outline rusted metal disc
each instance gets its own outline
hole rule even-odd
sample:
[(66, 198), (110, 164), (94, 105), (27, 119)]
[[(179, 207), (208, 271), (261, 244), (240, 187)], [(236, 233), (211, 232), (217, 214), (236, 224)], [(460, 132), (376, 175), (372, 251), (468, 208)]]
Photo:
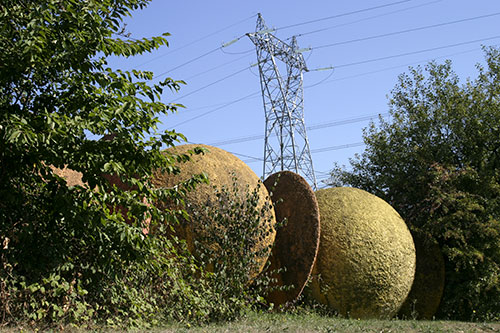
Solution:
[(318, 252), (320, 235), (320, 218), (318, 204), (314, 193), (310, 185), (298, 174), (288, 171), (283, 171), (271, 175), (263, 183), (272, 195), (272, 200), (275, 204), (275, 210), (277, 221), (287, 220), (285, 225), (277, 229), (276, 240), (270, 260), (271, 261), (270, 270), (285, 269), (281, 273), (274, 272), (273, 276), (277, 281), (277, 286), (292, 286), (291, 289), (274, 291), (269, 294), (267, 300), (277, 305), (285, 305), (295, 301), (300, 295), (311, 274)]

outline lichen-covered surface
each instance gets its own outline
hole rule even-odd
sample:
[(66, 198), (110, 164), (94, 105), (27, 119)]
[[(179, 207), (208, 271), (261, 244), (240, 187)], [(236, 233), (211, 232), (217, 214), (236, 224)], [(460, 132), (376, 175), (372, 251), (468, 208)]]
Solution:
[(82, 177), (83, 177), (82, 173), (71, 169), (66, 167), (62, 169), (54, 167), (55, 166), (50, 166), (51, 170), (52, 168), (53, 173), (66, 180), (67, 185), (68, 187), (75, 186), (86, 186), (86, 184), (82, 182)]
[[(243, 195), (254, 190), (260, 183), (259, 194), (259, 206), (262, 207), (264, 203), (271, 204), (271, 200), (268, 192), (256, 174), (243, 162), (235, 156), (219, 148), (198, 144), (188, 144), (169, 148), (164, 152), (168, 154), (186, 154), (198, 147), (205, 148), (208, 152), (198, 155), (192, 155), (190, 161), (178, 164), (182, 172), (176, 175), (164, 173), (155, 172), (152, 182), (155, 186), (162, 187), (172, 187), (190, 178), (194, 175), (205, 173), (208, 177), (210, 181), (210, 185), (204, 184), (199, 184), (195, 190), (187, 194), (185, 201), (192, 207), (188, 210), (195, 211), (202, 211), (206, 205), (210, 205), (216, 201), (215, 195), (214, 186), (220, 189), (224, 186), (230, 190), (233, 188), (234, 178), (237, 178), (237, 185), (240, 195)], [(274, 225), (276, 221), (273, 209), (270, 209), (265, 219), (272, 219), (272, 227), (262, 225), (262, 228), (272, 230), (259, 240), (260, 247), (263, 248), (273, 244), (275, 237), (275, 232)], [(185, 239), (190, 250), (194, 250), (193, 228), (189, 226), (184, 229), (178, 229), (179, 235)], [(263, 268), (267, 260), (267, 256), (259, 259), (259, 264), (257, 269), (251, 273), (252, 277), (256, 276)]]
[(397, 313), (409, 293), (415, 273), (415, 249), (411, 234), (401, 217), (391, 206), (381, 199), (367, 192), (353, 188), (329, 188), (316, 192), (321, 218), (321, 227), (320, 246), (313, 275), (320, 274), (319, 278), (315, 277), (311, 286), (313, 296), (320, 301), (344, 316), (352, 318), (391, 318)]
[(275, 272), (279, 269), (286, 269), (282, 272), (273, 274), (279, 286), (294, 286), (288, 290), (277, 290), (270, 293), (266, 299), (270, 302), (280, 305), (295, 301), (302, 291), (312, 271), (319, 246), (320, 226), (319, 209), (315, 195), (310, 185), (299, 175), (290, 171), (283, 171), (272, 175), (264, 181), (265, 186), (272, 195), (272, 200), (275, 204), (276, 221), (283, 221), (286, 217), (286, 224), (277, 229), (276, 239), (270, 260), (271, 264), (270, 269)]
[(437, 242), (428, 235), (420, 231), (411, 231), (416, 249), (416, 269), (415, 278), (410, 292), (399, 313), (400, 317), (411, 319), (432, 319), (439, 307), (443, 294), (445, 282), (445, 265), (443, 256), (440, 248)]

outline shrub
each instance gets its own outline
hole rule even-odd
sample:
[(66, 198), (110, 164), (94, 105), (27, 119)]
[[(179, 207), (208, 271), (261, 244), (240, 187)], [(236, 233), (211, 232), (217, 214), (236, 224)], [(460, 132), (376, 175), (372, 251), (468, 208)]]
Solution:
[(256, 277), (254, 272), (265, 262), (271, 253), (272, 243), (264, 242), (275, 230), (274, 214), (269, 213), (274, 209), (267, 198), (263, 204), (260, 192), (261, 182), (253, 190), (248, 186), (243, 191), (237, 179), (233, 176), (233, 185), (219, 188), (212, 187), (216, 200), (205, 206), (204, 210), (192, 211), (189, 222), (196, 226), (194, 232), (198, 235), (194, 243), (199, 265), (206, 268), (206, 285), (210, 290), (210, 302), (212, 308), (209, 315), (211, 321), (218, 321), (235, 319), (247, 310), (264, 304), (264, 295), (268, 292), (271, 280), (267, 273)]

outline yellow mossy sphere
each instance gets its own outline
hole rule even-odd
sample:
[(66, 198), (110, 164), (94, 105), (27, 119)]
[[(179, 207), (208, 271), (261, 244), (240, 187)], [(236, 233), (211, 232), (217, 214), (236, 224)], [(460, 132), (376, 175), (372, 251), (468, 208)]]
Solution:
[(319, 251), (313, 274), (316, 276), (311, 286), (313, 297), (335, 310), (342, 316), (353, 318), (391, 318), (396, 314), (406, 298), (411, 288), (415, 272), (415, 249), (412, 237), (405, 223), (396, 211), (387, 203), (381, 199), (360, 189), (343, 187), (320, 190), (316, 192), (321, 218), (321, 230)]
[[(205, 173), (208, 177), (210, 184), (199, 184), (194, 191), (188, 193), (184, 201), (189, 205), (188, 213), (203, 212), (207, 206), (210, 206), (218, 200), (214, 187), (220, 190), (225, 187), (233, 194), (235, 178), (237, 182), (237, 187), (241, 202), (245, 201), (245, 195), (253, 191), (260, 185), (258, 189), (259, 204), (258, 209), (265, 205), (272, 205), (268, 192), (262, 182), (249, 166), (232, 154), (219, 148), (198, 144), (187, 144), (166, 149), (165, 153), (177, 155), (186, 154), (198, 147), (207, 149), (206, 154), (192, 155), (190, 161), (177, 164), (181, 171), (178, 175), (155, 172), (152, 182), (156, 187), (172, 187), (198, 174)], [(267, 211), (267, 215), (262, 217), (260, 227), (265, 233), (255, 240), (256, 244), (255, 251), (273, 245), (275, 237), (275, 226), (276, 220), (272, 206)], [(194, 246), (194, 239), (196, 239), (195, 226), (188, 224), (187, 228), (178, 231), (180, 237), (185, 238), (189, 249), (193, 252)], [(256, 258), (257, 262), (256, 268), (251, 270), (250, 275), (252, 279), (261, 272), (271, 251), (266, 254)]]

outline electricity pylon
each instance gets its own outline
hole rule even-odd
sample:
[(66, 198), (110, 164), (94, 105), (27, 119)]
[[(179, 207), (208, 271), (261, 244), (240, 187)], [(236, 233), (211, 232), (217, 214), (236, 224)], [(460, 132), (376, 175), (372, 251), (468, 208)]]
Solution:
[[(247, 34), (256, 47), (261, 86), (265, 115), (264, 169), (263, 174), (264, 179), (275, 172), (287, 170), (293, 171), (301, 175), (316, 189), (317, 185), (306, 130), (304, 118), (303, 81), (303, 71), (308, 71), (303, 55), (298, 48), (296, 38), (292, 37), (290, 45), (271, 34), (272, 30), (266, 26), (261, 14), (258, 14), (256, 32)], [(280, 64), (284, 75), (280, 74), (280, 68)]]

